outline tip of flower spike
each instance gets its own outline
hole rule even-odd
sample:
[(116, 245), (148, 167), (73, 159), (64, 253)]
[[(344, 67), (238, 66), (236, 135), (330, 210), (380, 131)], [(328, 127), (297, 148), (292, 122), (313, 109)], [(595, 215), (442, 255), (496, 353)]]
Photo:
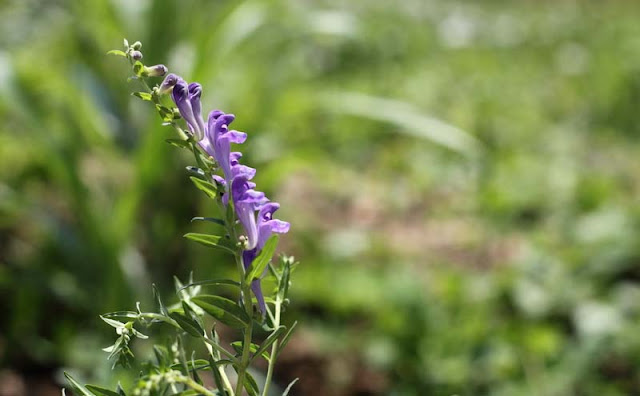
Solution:
[(131, 56), (132, 59), (137, 61), (142, 59), (143, 58), (143, 54), (139, 51), (136, 50), (132, 51), (130, 56)]

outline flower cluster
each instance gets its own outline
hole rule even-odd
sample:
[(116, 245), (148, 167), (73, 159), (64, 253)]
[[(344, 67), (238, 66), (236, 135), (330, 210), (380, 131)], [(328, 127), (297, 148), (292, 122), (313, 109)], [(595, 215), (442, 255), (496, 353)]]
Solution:
[[(231, 143), (240, 144), (247, 139), (246, 133), (228, 129), (236, 116), (217, 110), (210, 111), (206, 124), (203, 119), (201, 104), (202, 86), (197, 83), (188, 83), (176, 74), (168, 74), (158, 90), (164, 93), (171, 91), (171, 96), (193, 137), (204, 151), (216, 161), (223, 175), (213, 175), (216, 184), (223, 186), (225, 191), (222, 199), (225, 206), (231, 201), (236, 215), (246, 234), (244, 250), (242, 255), (244, 268), (248, 270), (272, 233), (288, 233), (290, 223), (273, 218), (273, 213), (279, 208), (279, 204), (269, 200), (264, 193), (256, 190), (256, 185), (251, 181), (256, 173), (255, 169), (239, 163), (242, 153), (231, 151)], [(267, 310), (261, 289), (260, 281), (256, 279), (252, 283), (251, 287), (262, 313)]]

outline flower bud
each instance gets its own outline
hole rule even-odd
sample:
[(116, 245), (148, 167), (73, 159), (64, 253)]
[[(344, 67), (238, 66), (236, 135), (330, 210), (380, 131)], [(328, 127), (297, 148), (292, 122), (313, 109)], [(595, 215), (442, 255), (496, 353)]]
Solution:
[(178, 76), (172, 73), (168, 75), (167, 75), (161, 84), (158, 91), (159, 94), (166, 94), (170, 92), (177, 83), (179, 78)]
[(147, 76), (152, 77), (156, 77), (163, 76), (168, 72), (168, 68), (164, 65), (160, 64), (159, 65), (149, 66), (144, 69)]
[(131, 51), (131, 58), (137, 61), (142, 59), (143, 57), (142, 53), (140, 51), (134, 50), (135, 51)]
[(140, 41), (136, 41), (131, 47), (135, 50), (140, 50), (142, 46), (142, 43)]

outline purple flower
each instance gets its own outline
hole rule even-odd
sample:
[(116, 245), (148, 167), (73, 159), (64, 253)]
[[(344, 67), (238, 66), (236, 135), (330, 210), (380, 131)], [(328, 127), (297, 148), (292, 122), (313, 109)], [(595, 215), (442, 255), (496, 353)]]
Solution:
[[(231, 143), (240, 144), (244, 142), (247, 136), (245, 133), (229, 129), (229, 125), (234, 121), (235, 116), (218, 110), (210, 111), (206, 126), (201, 116), (201, 102), (202, 86), (197, 83), (188, 84), (178, 76), (170, 74), (165, 79), (158, 90), (162, 93), (167, 93), (172, 89), (172, 98), (202, 149), (216, 160), (224, 176), (212, 175), (217, 184), (225, 186), (226, 192), (222, 197), (222, 202), (226, 205), (232, 200), (236, 215), (246, 234), (246, 244), (242, 254), (245, 271), (249, 269), (269, 238), (274, 233), (287, 233), (291, 224), (272, 217), (274, 212), (279, 209), (279, 204), (268, 200), (263, 192), (255, 190), (256, 185), (250, 180), (257, 174), (255, 169), (239, 163), (242, 154), (238, 152), (231, 152)], [(266, 307), (259, 279), (252, 280), (251, 288), (257, 300), (260, 311), (265, 314)]]
[(171, 74), (167, 75), (161, 84), (159, 90), (160, 93), (163, 94), (169, 93), (178, 82), (181, 78), (175, 74), (171, 73)]
[[(261, 251), (269, 237), (274, 233), (285, 233), (289, 231), (290, 223), (276, 219), (273, 219), (273, 213), (279, 209), (280, 205), (275, 202), (268, 202), (261, 206), (259, 210), (256, 225), (258, 235), (255, 248), (243, 251), (243, 263), (246, 271), (249, 269), (253, 261)], [(266, 307), (259, 279), (252, 280), (251, 288), (258, 302), (261, 313), (266, 313)]]
[[(147, 76), (152, 77), (156, 77), (163, 76), (168, 72), (168, 68), (164, 65), (160, 64), (156, 65), (150, 66), (144, 69), (147, 74)], [(136, 52), (138, 51), (133, 51)], [(140, 56), (142, 55), (141, 53)]]
[(230, 184), (233, 178), (240, 174), (246, 174), (248, 180), (252, 178), (255, 173), (254, 169), (239, 164), (238, 159), (242, 156), (237, 153), (231, 153), (231, 143), (242, 144), (246, 139), (246, 133), (233, 130), (229, 130), (229, 126), (236, 117), (232, 114), (226, 114), (219, 110), (215, 110), (209, 113), (208, 122), (208, 126), (206, 130), (206, 145), (205, 150), (216, 160), (223, 172), (227, 184)]
[(231, 195), (234, 205), (236, 214), (246, 233), (247, 239), (247, 250), (253, 249), (257, 246), (258, 240), (258, 226), (256, 220), (255, 212), (264, 204), (269, 202), (264, 193), (254, 190), (255, 184), (250, 182), (247, 177), (243, 175), (239, 175), (232, 180), (231, 187)]
[(203, 139), (205, 133), (205, 129), (201, 114), (201, 109), (200, 98), (202, 90), (200, 84), (194, 83), (188, 85), (184, 80), (178, 77), (178, 80), (173, 88), (172, 94), (172, 98), (180, 113), (187, 123), (192, 133), (198, 142)]

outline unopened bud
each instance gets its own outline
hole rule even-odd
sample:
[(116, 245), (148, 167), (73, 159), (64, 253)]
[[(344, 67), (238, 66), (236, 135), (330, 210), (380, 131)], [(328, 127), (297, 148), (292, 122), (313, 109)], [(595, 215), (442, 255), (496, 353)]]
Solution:
[(167, 75), (161, 84), (158, 91), (159, 94), (166, 94), (170, 92), (177, 83), (179, 78), (178, 76), (172, 73), (168, 75)]
[(165, 66), (161, 64), (157, 65), (151, 66), (145, 68), (145, 72), (147, 76), (152, 77), (156, 77), (163, 76), (168, 72), (168, 68)]
[(140, 41), (136, 41), (131, 47), (135, 50), (140, 50), (142, 46), (142, 43)]
[(140, 51), (134, 50), (135, 51), (131, 51), (131, 58), (137, 61), (142, 59), (143, 58), (143, 54)]

